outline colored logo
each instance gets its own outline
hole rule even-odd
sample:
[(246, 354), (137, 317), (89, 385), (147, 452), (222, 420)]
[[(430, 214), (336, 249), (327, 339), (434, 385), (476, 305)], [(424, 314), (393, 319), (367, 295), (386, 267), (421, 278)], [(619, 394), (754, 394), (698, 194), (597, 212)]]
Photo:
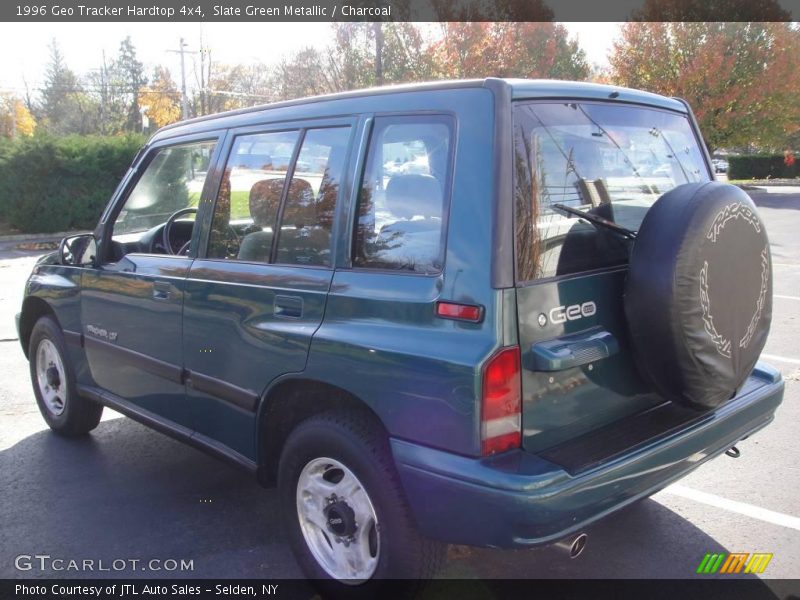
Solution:
[(773, 553), (732, 553), (728, 554), (724, 553), (707, 553), (697, 568), (696, 574), (736, 574), (740, 573), (753, 574), (759, 574), (764, 572), (767, 566), (773, 557)]

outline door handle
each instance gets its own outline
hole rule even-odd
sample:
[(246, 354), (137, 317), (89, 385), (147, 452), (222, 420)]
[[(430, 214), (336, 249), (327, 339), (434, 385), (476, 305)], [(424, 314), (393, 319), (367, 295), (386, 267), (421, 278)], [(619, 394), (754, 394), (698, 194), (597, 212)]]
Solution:
[(168, 300), (171, 295), (171, 285), (167, 282), (159, 281), (155, 281), (153, 285), (153, 290), (152, 295), (155, 300)]
[(612, 333), (598, 327), (595, 327), (579, 333), (533, 344), (531, 348), (531, 359), (526, 366), (529, 370), (550, 372), (564, 370), (597, 361), (619, 353), (619, 343)]
[(303, 310), (303, 301), (301, 297), (295, 296), (276, 295), (274, 302), (274, 314), (276, 317), (293, 318), (301, 318)]

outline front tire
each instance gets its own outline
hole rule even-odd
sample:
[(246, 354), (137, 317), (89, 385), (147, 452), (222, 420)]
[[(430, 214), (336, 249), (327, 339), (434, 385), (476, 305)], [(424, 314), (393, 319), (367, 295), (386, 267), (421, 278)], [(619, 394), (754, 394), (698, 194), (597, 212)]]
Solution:
[(28, 354), (31, 379), (38, 407), (45, 421), (52, 430), (60, 435), (72, 437), (86, 434), (97, 426), (102, 415), (103, 406), (77, 394), (74, 372), (66, 350), (64, 338), (60, 328), (52, 317), (42, 316), (34, 325), (29, 342), (29, 350)]
[[(411, 594), (436, 573), (444, 558), (446, 546), (422, 537), (417, 530), (398, 478), (385, 434), (373, 418), (358, 411), (335, 411), (313, 417), (301, 423), (290, 435), (281, 454), (278, 479), (284, 522), (287, 526), (291, 546), (301, 568), (325, 596), (370, 597), (386, 591), (383, 584), (390, 583), (392, 593)], [(398, 581), (384, 582), (385, 579), (404, 579), (398, 589)]]

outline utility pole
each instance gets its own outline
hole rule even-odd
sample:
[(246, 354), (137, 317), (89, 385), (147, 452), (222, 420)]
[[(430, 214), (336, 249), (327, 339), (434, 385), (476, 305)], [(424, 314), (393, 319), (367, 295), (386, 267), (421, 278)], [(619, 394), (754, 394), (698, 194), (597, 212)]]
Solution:
[(182, 112), (182, 119), (185, 120), (188, 118), (188, 99), (186, 85), (185, 60), (185, 54), (188, 52), (184, 49), (189, 45), (185, 43), (184, 38), (181, 37), (179, 41), (179, 50), (167, 50), (167, 52), (176, 53), (180, 54), (181, 76), (181, 86), (182, 98), (181, 102)]
[[(203, 115), (207, 114), (209, 107), (209, 100), (207, 95), (207, 91), (210, 85), (211, 65), (211, 60), (210, 51), (205, 45), (203, 41), (202, 31), (201, 29), (200, 40), (200, 48), (199, 52), (200, 56), (200, 88), (201, 114)], [(208, 59), (208, 72), (206, 72), (206, 56)]]

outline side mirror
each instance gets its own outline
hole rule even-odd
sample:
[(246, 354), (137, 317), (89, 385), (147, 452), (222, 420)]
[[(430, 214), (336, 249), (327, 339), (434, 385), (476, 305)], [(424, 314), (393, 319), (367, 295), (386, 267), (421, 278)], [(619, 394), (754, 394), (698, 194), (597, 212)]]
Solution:
[(96, 265), (97, 249), (97, 244), (93, 234), (82, 234), (65, 238), (61, 242), (59, 248), (59, 260), (62, 265), (75, 266), (81, 267), (92, 266)]

